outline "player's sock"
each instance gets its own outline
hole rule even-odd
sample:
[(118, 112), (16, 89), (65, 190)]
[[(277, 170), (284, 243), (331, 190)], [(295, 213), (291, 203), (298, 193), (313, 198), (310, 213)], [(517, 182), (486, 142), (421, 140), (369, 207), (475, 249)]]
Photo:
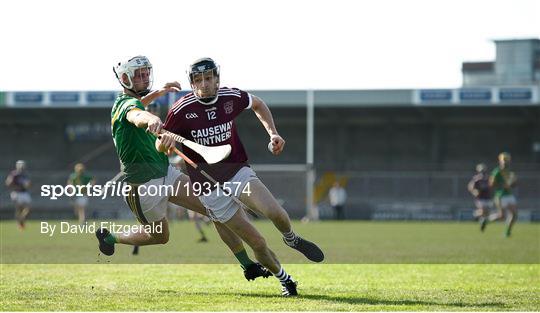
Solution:
[(243, 250), (234, 254), (237, 259), (240, 263), (243, 268), (245, 269), (250, 265), (256, 263), (250, 259), (245, 249), (243, 249)]
[(485, 229), (487, 222), (487, 218), (483, 216), (482, 215), (479, 219), (480, 225), (480, 230), (483, 232)]
[(288, 243), (292, 243), (296, 238), (297, 237), (295, 233), (294, 233), (291, 228), (291, 231), (284, 233), (283, 232), (283, 237), (286, 242)]
[(278, 273), (274, 275), (277, 279), (279, 279), (281, 284), (284, 285), (288, 280), (292, 279), (290, 275), (286, 273), (286, 271), (281, 267)]
[(511, 235), (511, 227), (508, 225), (506, 225), (505, 230), (505, 237), (510, 237)]
[(200, 236), (199, 242), (206, 242), (208, 241), (207, 237), (206, 237), (204, 232), (203, 232), (201, 228), (200, 232), (201, 238)]
[(103, 240), (108, 244), (113, 245), (118, 242), (116, 237), (111, 233), (108, 233), (110, 234), (106, 236)]

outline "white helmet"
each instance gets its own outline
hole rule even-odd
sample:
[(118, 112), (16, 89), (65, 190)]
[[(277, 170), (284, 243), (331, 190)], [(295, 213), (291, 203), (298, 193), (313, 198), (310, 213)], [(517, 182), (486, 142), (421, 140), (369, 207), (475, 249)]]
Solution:
[(24, 170), (26, 166), (26, 162), (23, 160), (17, 160), (16, 163), (16, 169), (19, 170)]
[[(143, 96), (149, 93), (151, 89), (153, 81), (152, 65), (146, 56), (136, 56), (124, 62), (119, 62), (112, 68), (116, 76), (121, 85), (127, 89), (139, 95), (139, 96)], [(144, 90), (136, 91), (132, 88), (134, 88), (133, 78), (135, 75), (135, 71), (142, 68), (147, 68), (149, 71), (149, 83), (148, 87)], [(123, 74), (126, 74), (128, 80), (127, 84), (122, 78)]]

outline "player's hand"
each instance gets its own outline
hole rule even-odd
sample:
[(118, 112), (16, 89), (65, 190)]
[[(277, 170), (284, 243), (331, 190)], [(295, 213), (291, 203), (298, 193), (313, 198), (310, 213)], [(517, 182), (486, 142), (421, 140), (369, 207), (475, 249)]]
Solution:
[(156, 142), (157, 151), (170, 153), (174, 148), (176, 145), (176, 141), (168, 134), (161, 134), (158, 138)]
[(147, 125), (147, 131), (152, 133), (156, 135), (159, 135), (163, 127), (163, 124), (159, 117), (155, 116), (152, 116), (148, 122)]
[(163, 96), (169, 92), (180, 92), (181, 90), (181, 86), (179, 82), (178, 81), (174, 81), (172, 82), (167, 82), (160, 90), (160, 96)]
[(476, 197), (478, 197), (479, 193), (480, 192), (476, 189), (475, 188), (472, 192), (472, 194)]
[(285, 141), (281, 136), (276, 134), (277, 135), (272, 135), (270, 138), (271, 143), (272, 141), (272, 154), (274, 155), (278, 155), (283, 151), (285, 143)]

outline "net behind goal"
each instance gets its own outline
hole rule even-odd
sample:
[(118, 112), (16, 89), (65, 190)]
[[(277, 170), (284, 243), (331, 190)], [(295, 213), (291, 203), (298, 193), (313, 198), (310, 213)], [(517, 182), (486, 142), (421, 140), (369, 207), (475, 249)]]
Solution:
[(251, 166), (257, 175), (287, 212), (291, 218), (301, 218), (305, 216), (306, 212), (306, 204), (307, 194), (306, 190), (308, 173), (308, 167), (304, 164), (252, 164)]

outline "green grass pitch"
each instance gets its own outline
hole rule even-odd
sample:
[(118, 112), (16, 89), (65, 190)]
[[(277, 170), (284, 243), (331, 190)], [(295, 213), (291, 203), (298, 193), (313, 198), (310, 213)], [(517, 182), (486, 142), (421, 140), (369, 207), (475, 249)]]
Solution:
[(171, 241), (166, 245), (141, 248), (140, 256), (131, 256), (129, 247), (120, 245), (111, 259), (98, 255), (96, 240), (89, 234), (64, 234), (51, 237), (40, 233), (39, 222), (30, 222), (25, 232), (18, 232), (13, 222), (4, 221), (0, 223), (1, 249), (0, 307), (2, 311), (147, 311), (456, 311), (540, 311), (540, 224), (517, 224), (511, 238), (503, 238), (503, 224), (489, 224), (485, 233), (480, 233), (475, 223), (366, 222), (324, 222), (293, 225), (297, 231), (320, 244), (327, 256), (325, 264), (308, 263), (295, 251), (283, 245), (277, 232), (269, 222), (255, 222), (257, 226), (267, 238), (270, 246), (282, 260), (286, 269), (299, 283), (299, 298), (280, 298), (280, 286), (276, 278), (258, 279), (253, 282), (245, 281), (240, 268), (212, 228), (205, 228), (210, 240), (207, 244), (196, 243), (197, 235), (192, 224), (185, 222), (175, 222), (171, 227)]

